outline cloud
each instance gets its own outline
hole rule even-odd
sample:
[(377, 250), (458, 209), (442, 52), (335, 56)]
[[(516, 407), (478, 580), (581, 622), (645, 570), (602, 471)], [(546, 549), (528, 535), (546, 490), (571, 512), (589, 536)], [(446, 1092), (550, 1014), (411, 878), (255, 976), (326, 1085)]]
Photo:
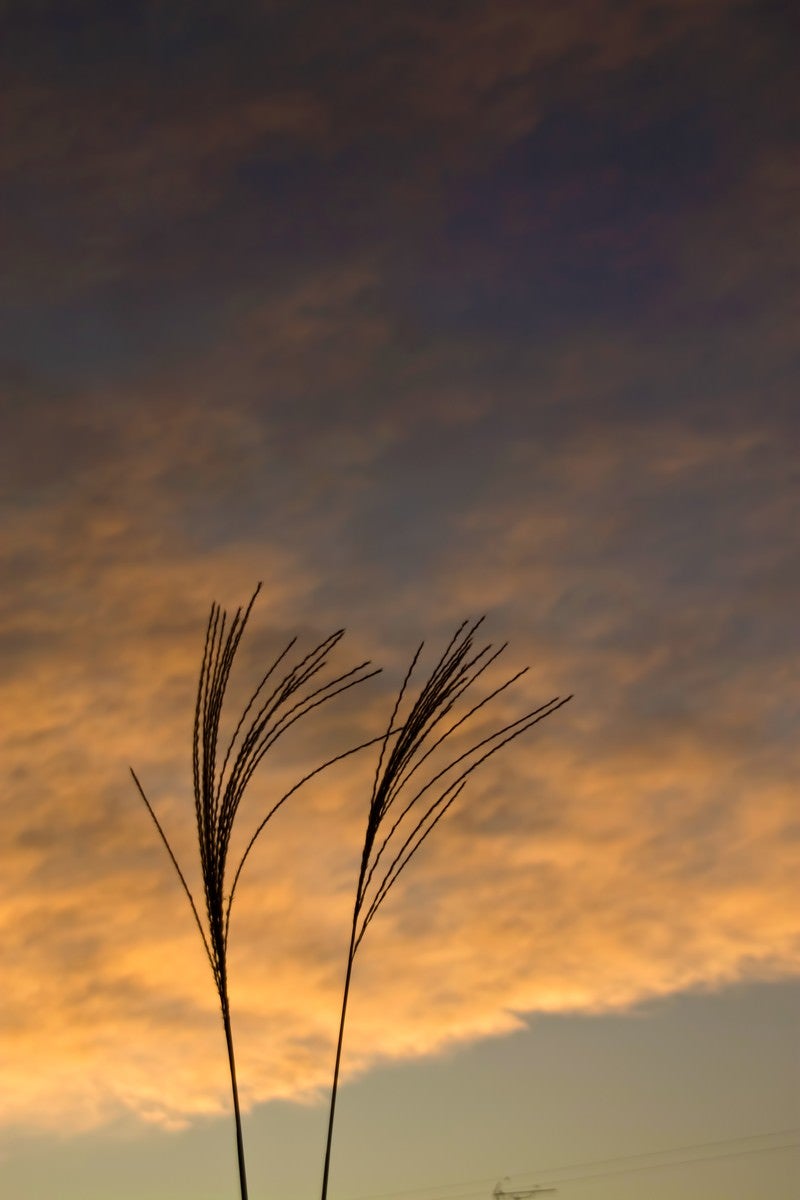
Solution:
[[(452, 185), (474, 187), (483, 174), (547, 121), (597, 114), (594, 125), (610, 129), (620, 122), (652, 142), (665, 101), (642, 83), (644, 65), (680, 60), (695, 94), (710, 75), (727, 88), (738, 70), (747, 72), (749, 95), (764, 84), (741, 47), (756, 46), (759, 65), (775, 52), (776, 30), (723, 0), (686, 4), (598, 4), (575, 0), (546, 15), (524, 3), (477, 4), (456, 20), (445, 3), (376, 9), (365, 22), (359, 6), (345, 3), (316, 11), (314, 21), (284, 6), (194, 6), (191, 16), (150, 4), (113, 13), (95, 3), (73, 5), (57, 36), (42, 36), (53, 10), (47, 5), (16, 11), (6, 46), (1, 169), (5, 216), (14, 226), (6, 274), (15, 281), (4, 299), (12, 305), (27, 297), (52, 304), (111, 291), (115, 304), (134, 303), (131, 285), (161, 292), (212, 277), (233, 287), (258, 259), (271, 277), (308, 254), (313, 261), (351, 243), (384, 243), (390, 229), (401, 259), (452, 210)], [(586, 145), (574, 145), (567, 129), (563, 153), (585, 160)]]
[[(573, 438), (541, 483), (559, 504), (540, 518), (525, 498), (526, 447), (519, 445), (492, 509), (481, 496), (428, 589), (379, 593), (386, 655), (395, 677), (316, 724), (316, 752), (296, 743), (254, 789), (254, 799), (287, 785), (307, 764), (383, 722), (408, 646), (390, 624), (427, 633), (418, 613), (430, 607), (438, 632), (447, 613), (489, 603), (495, 625), (535, 661), (519, 705), (574, 686), (579, 699), (490, 766), (431, 841), (376, 923), (360, 960), (348, 1039), (347, 1072), (361, 1071), (380, 1058), (432, 1053), (455, 1042), (507, 1031), (528, 1013), (607, 1011), (680, 990), (790, 974), (800, 967), (793, 909), (796, 748), (781, 714), (791, 702), (793, 680), (784, 645), (761, 638), (757, 581), (782, 559), (778, 543), (766, 560), (757, 503), (773, 503), (757, 436), (731, 442), (663, 428), (657, 446)], [(255, 674), (254, 649), (266, 655), (296, 625), (309, 636), (326, 628), (326, 586), (306, 557), (231, 531), (226, 546), (187, 542), (175, 515), (186, 498), (173, 484), (191, 463), (205, 479), (207, 446), (185, 435), (178, 407), (160, 440), (143, 428), (127, 445), (127, 467), (99, 460), (74, 487), (20, 513), (9, 547), (17, 562), (17, 595), (2, 606), (2, 631), (16, 652), (2, 685), (7, 795), (1, 931), (10, 974), (5, 1000), (7, 1121), (84, 1129), (127, 1112), (171, 1127), (227, 1104), (221, 1041), (211, 981), (181, 893), (125, 774), (135, 764), (184, 857), (192, 855), (187, 732), (205, 606), (214, 590), (228, 603), (245, 598), (256, 562), (267, 583), (243, 666)], [(249, 867), (234, 928), (231, 978), (246, 1104), (277, 1097), (311, 1098), (327, 1079), (350, 893), (370, 775), (370, 763), (350, 760), (282, 815)], [(714, 478), (716, 499), (704, 524), (676, 525), (669, 500)], [(750, 531), (731, 558), (723, 545), (736, 487), (748, 480)], [(681, 564), (716, 542), (722, 549), (696, 579), (681, 583)], [(662, 511), (669, 517), (650, 549), (640, 538)], [(103, 508), (96, 501), (112, 475), (123, 482)], [(379, 641), (373, 594), (371, 641)], [(213, 441), (231, 422), (206, 430)]]
[[(363, 25), (326, 9), (301, 39), (290, 6), (242, 6), (253, 40), (191, 38), (174, 76), (157, 73), (152, 92), (120, 50), (126, 27), (99, 30), (83, 5), (81, 80), (50, 45), (28, 42), (30, 81), (14, 76), (4, 170), (15, 178), (17, 268), (2, 386), (4, 521), (0, 631), (4, 779), (0, 930), (6, 960), (0, 1121), (83, 1130), (124, 1115), (172, 1127), (228, 1106), (224, 1051), (211, 979), (187, 907), (126, 772), (135, 765), (183, 859), (193, 861), (189, 728), (208, 603), (241, 604), (260, 577), (265, 587), (245, 643), (236, 695), (294, 631), (307, 643), (347, 623), (343, 663), (374, 656), (387, 674), (319, 717), (255, 782), (242, 827), (311, 765), (381, 728), (419, 637), (432, 649), (463, 616), (488, 611), (491, 635), (511, 639), (508, 661), (533, 665), (517, 690), (520, 708), (574, 689), (573, 705), (486, 766), (397, 888), (358, 959), (345, 1072), (507, 1031), (536, 1013), (623, 1010), (669, 992), (797, 974), (797, 564), (787, 532), (798, 525), (785, 266), (792, 261), (786, 202), (793, 180), (764, 72), (776, 34), (759, 24), (746, 100), (756, 97), (750, 133), (740, 148), (701, 79), (728, 95), (754, 20), (724, 4), (627, 5), (567, 4), (545, 21), (529, 4), (476, 5), (457, 23), (438, 4), (387, 6)], [(328, 1079), (349, 907), (373, 765), (368, 756), (343, 763), (286, 807), (249, 863), (233, 925), (231, 985), (245, 1103), (314, 1098)], [(681, 69), (687, 104), (643, 81)], [(263, 30), (281, 23), (265, 71)], [(653, 128), (666, 160), (645, 154)]]

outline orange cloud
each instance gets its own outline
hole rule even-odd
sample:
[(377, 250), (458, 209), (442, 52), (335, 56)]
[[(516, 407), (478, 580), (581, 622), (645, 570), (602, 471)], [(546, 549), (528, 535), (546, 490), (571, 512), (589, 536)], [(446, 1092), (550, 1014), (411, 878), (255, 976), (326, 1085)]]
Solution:
[[(520, 706), (575, 689), (575, 703), (489, 765), (429, 843), (375, 924), (358, 964), (344, 1071), (364, 1070), (382, 1057), (431, 1054), (455, 1042), (504, 1033), (531, 1013), (622, 1009), (670, 992), (798, 973), (796, 663), (786, 631), (795, 624), (793, 441), (776, 436), (766, 405), (720, 431), (696, 421), (681, 388), (696, 366), (695, 349), (669, 346), (668, 403), (640, 418), (662, 360), (619, 329), (572, 333), (535, 358), (548, 437), (532, 430), (507, 438), (486, 484), (473, 467), (492, 438), (493, 384), (440, 385), (451, 362), (482, 363), (474, 347), (440, 343), (401, 362), (402, 401), (383, 402), (378, 367), (398, 341), (374, 252), (341, 265), (323, 264), (227, 319), (216, 347), (167, 372), (159, 362), (135, 390), (40, 397), (32, 386), (13, 411), (19, 441), (2, 471), (23, 496), (4, 519), (3, 577), (14, 582), (0, 597), (4, 782), (0, 928), (5, 960), (0, 1121), (84, 1129), (126, 1113), (170, 1127), (228, 1106), (224, 1051), (212, 984), (188, 910), (126, 773), (135, 764), (184, 861), (193, 861), (188, 736), (205, 614), (211, 597), (235, 606), (261, 577), (266, 587), (241, 657), (245, 676), (296, 630), (309, 640), (348, 619), (352, 662), (370, 654), (387, 665), (387, 677), (320, 720), (256, 780), (243, 821), (325, 756), (381, 727), (417, 637), (440, 638), (460, 616), (490, 610), (492, 627), (533, 670), (518, 690)], [(344, 763), (283, 811), (249, 864), (232, 930), (231, 988), (245, 1102), (311, 1097), (328, 1081), (345, 934), (370, 775), (369, 757)], [(203, 191), (266, 133), (321, 137), (328, 127), (315, 102), (292, 95), (268, 104), (240, 98), (225, 114), (173, 115), (148, 138), (120, 140), (109, 116), (67, 111), (72, 166), (93, 196), (148, 209), (148, 194), (128, 196), (129, 185), (174, 156), (149, 200), (193, 212), (215, 194)], [(523, 3), (461, 29), (448, 22), (415, 72), (422, 107), (446, 124), (485, 105), (485, 137), (517, 137), (537, 117), (535, 65), (573, 53), (568, 19), (555, 18), (539, 41), (540, 19)], [(750, 201), (761, 195), (760, 226), (783, 217), (788, 169), (766, 158), (712, 239), (705, 213), (684, 248), (716, 297), (757, 275), (760, 255), (729, 256)], [(640, 6), (629, 7), (609, 40), (604, 6), (576, 5), (592, 71), (642, 54)], [(392, 498), (403, 521), (377, 528), (366, 551), (351, 531), (384, 498), (381, 487), (399, 451), (407, 453)], [(436, 548), (421, 565), (397, 535), (438, 522)], [(678, 5), (665, 40), (704, 20), (714, 5)], [(471, 467), (451, 489), (451, 460), (465, 447)], [(437, 437), (433, 466), (416, 470)], [(96, 129), (97, 148), (80, 141), (84, 129)], [(420, 501), (420, 479), (439, 487)], [(511, 62), (519, 78), (500, 87)]]
[[(455, 550), (433, 586), (446, 592), (448, 610), (496, 604), (536, 667), (519, 688), (519, 706), (542, 699), (575, 677), (586, 682), (575, 704), (489, 764), (420, 856), (376, 923), (359, 962), (346, 1054), (346, 1074), (365, 1069), (380, 1058), (434, 1053), (455, 1042), (504, 1033), (535, 1012), (593, 1012), (633, 1005), (671, 992), (799, 971), (793, 778), (797, 749), (766, 736), (771, 712), (792, 684), (788, 671), (775, 695), (757, 699), (758, 666), (745, 662), (717, 672), (708, 629), (696, 642), (690, 697), (698, 706), (636, 717), (637, 687), (657, 696), (681, 650), (679, 622), (642, 653), (629, 591), (613, 571), (603, 578), (619, 617), (607, 611), (571, 637), (530, 647), (538, 623), (518, 598), (578, 586), (553, 559), (568, 521), (514, 517), (499, 504), (492, 516), (464, 526), (480, 547), (481, 575)], [(1, 633), (17, 641), (19, 660), (2, 684), (7, 792), (0, 928), (8, 970), (3, 1005), (5, 1121), (79, 1130), (126, 1113), (171, 1127), (228, 1105), (222, 1042), (211, 979), (184, 900), (126, 775), (134, 762), (184, 860), (192, 861), (188, 728), (208, 591), (235, 602), (247, 594), (255, 561), (267, 582), (242, 665), (245, 674), (287, 631), (324, 626), (324, 586), (308, 563), (246, 540), (199, 552), (122, 517), (131, 500), (97, 510), (90, 474), (69, 504), (20, 515), (10, 553), (35, 546), (37, 562), (48, 558), (49, 594), (35, 574), (19, 578), (21, 605), (3, 604)], [(231, 984), (245, 1103), (312, 1098), (328, 1079), (345, 932), (372, 765), (367, 758), (345, 762), (278, 817), (248, 868), (232, 933)], [(409, 645), (384, 647), (394, 675), (315, 724), (312, 742), (294, 743), (254, 785), (245, 820), (254, 821), (260, 804), (338, 746), (382, 724)], [(708, 459), (749, 450), (673, 440), (653, 478), (706, 469)], [(171, 484), (163, 465), (183, 436), (178, 421), (158, 457), (141, 466), (152, 520)], [(599, 489), (616, 476), (611, 448), (586, 446), (578, 478)], [(409, 624), (409, 596), (395, 597), (400, 623)]]

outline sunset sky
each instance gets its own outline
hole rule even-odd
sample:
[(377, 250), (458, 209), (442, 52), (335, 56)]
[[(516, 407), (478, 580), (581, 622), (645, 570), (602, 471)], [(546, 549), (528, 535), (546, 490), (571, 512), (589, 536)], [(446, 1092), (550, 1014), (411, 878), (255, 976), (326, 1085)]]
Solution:
[[(190, 762), (194, 696), (210, 602), (236, 607), (263, 581), (236, 667), (234, 703), (293, 633), (304, 649), (345, 625), (337, 669), (371, 658), (384, 673), (316, 713), (256, 775), (239, 819), (244, 840), (270, 801), (326, 757), (381, 732), (416, 644), (428, 668), (459, 621), (486, 613), (486, 638), (508, 643), (507, 671), (531, 667), (496, 710), (505, 719), (566, 692), (573, 701), (483, 766), (375, 919), (357, 961), (331, 1179), (332, 1200), (489, 1200), (493, 1188), (557, 1187), (559, 1200), (790, 1200), (800, 1192), (800, 852), (800, 556), (798, 26), (793, 4), (770, 0), (0, 0), (0, 376), (2, 827), (0, 842), (0, 1194), (12, 1200), (229, 1200), (237, 1186), (224, 1040), (213, 982), (190, 911), (127, 770), (134, 765), (197, 889)], [(375, 758), (366, 750), (302, 789), (270, 825), (244, 876), (231, 930), (230, 984), (253, 1200), (315, 1200), (321, 1176), (325, 1114), (350, 909)]]

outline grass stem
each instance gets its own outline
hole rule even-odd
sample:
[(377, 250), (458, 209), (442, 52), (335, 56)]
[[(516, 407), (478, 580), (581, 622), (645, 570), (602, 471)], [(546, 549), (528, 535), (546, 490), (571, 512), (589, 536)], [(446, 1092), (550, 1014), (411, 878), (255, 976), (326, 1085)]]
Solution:
[[(473, 654), (474, 638), (483, 618), (470, 625), (464, 621), (457, 629), (402, 720), (400, 714), (423, 647), (418, 648), (402, 681), (379, 751), (367, 816), (359, 874), (355, 891), (350, 941), (347, 955), (328, 1117), (321, 1195), (321, 1200), (327, 1200), (335, 1114), (347, 1010), (355, 958), (367, 929), (402, 872), (458, 798), (473, 772), (502, 748), (567, 703), (572, 697), (557, 697), (476, 739), (461, 753), (441, 755), (441, 748), (458, 730), (465, 731), (474, 716), (521, 677), (527, 668), (510, 676), (445, 727), (447, 716), (506, 647), (487, 645)], [(409, 780), (418, 775), (413, 788)]]

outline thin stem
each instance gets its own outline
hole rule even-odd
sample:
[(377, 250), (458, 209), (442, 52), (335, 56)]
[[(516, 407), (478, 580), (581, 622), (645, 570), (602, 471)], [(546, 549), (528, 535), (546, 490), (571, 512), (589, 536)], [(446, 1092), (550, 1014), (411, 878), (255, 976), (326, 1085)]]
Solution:
[(237, 1155), (241, 1200), (248, 1200), (248, 1195), (242, 1127), (233, 1043), (228, 999), (227, 994), (227, 988), (224, 984), (221, 993), (222, 1015), (226, 1041), (234, 1111), (236, 1135)]
[(233, 875), (233, 883), (226, 898), (232, 832), (241, 801), (257, 767), (281, 736), (314, 710), (377, 673), (367, 661), (324, 682), (322, 674), (345, 631), (339, 630), (328, 636), (295, 663), (288, 662), (282, 678), (276, 682), (275, 675), (296, 642), (294, 637), (273, 660), (239, 715), (227, 744), (222, 742), (221, 727), (227, 688), (239, 645), (261, 585), (259, 584), (245, 608), (238, 608), (232, 616), (213, 602), (206, 627), (194, 712), (192, 746), (192, 769), (196, 831), (206, 913), (197, 905), (162, 826), (133, 769), (132, 778), (165, 847), (187, 897), (211, 967), (220, 1004), (225, 1035), (233, 1101), (241, 1200), (247, 1200), (244, 1148), (227, 983), (227, 941), (233, 895), (245, 860), (269, 819), (302, 784), (325, 767), (363, 747), (356, 747), (337, 756), (308, 773), (273, 805), (259, 823)]
[(216, 970), (210, 947), (191, 892), (164, 831), (149, 801), (135, 772), (131, 766), (130, 771), (136, 787), (145, 804), (166, 849), (188, 899), (193, 915), (201, 936), (206, 953), (216, 979)]
[[(527, 668), (514, 674), (443, 727), (449, 713), (505, 649), (505, 644), (496, 649), (490, 644), (473, 653), (474, 635), (484, 618), (471, 624), (461, 623), (400, 723), (394, 742), (390, 740), (422, 646), (416, 652), (402, 682), (379, 753), (367, 815), (347, 959), (329, 1112), (321, 1200), (327, 1200), (333, 1128), (347, 1006), (354, 961), (364, 935), (394, 884), (462, 792), (474, 771), (501, 749), (568, 701), (557, 697), (488, 733), (443, 763), (432, 758), (456, 731), (467, 726), (473, 717), (519, 679)], [(409, 782), (427, 762), (431, 765), (416, 787)]]
[(259, 824), (250, 839), (236, 869), (227, 903), (225, 922), (225, 943), (227, 944), (230, 922), (230, 913), (238, 881), (246, 861), (256, 841), (269, 821), (288, 799), (306, 783), (324, 770), (363, 749), (385, 740), (386, 735), (382, 734), (377, 737), (370, 739), (332, 757), (321, 764), (297, 781), (273, 806)]
[(329, 1112), (321, 1194), (321, 1200), (327, 1200), (328, 1183), (337, 1093), (347, 1008), (354, 960), (356, 939), (356, 925), (358, 917), (358, 903), (354, 913), (343, 991), (334, 1067)]

